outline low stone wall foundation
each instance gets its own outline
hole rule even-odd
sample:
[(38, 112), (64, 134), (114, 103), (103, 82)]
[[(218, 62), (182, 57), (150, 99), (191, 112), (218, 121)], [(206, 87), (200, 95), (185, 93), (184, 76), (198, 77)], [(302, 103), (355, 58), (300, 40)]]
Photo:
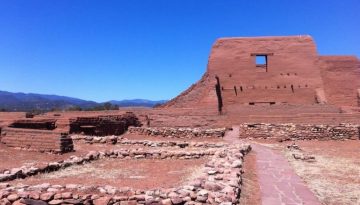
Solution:
[(310, 140), (314, 139), (323, 140), (333, 140), (356, 139), (360, 139), (360, 129), (359, 125), (350, 124), (328, 125), (302, 124), (294, 124), (290, 123), (284, 124), (253, 123), (246, 123), (240, 125), (239, 131), (240, 135), (240, 138), (272, 138), (280, 140), (278, 141), (295, 140)]
[(181, 128), (161, 127), (129, 127), (128, 132), (131, 134), (135, 134), (152, 136), (156, 136), (174, 138), (187, 138), (208, 137), (213, 137), (217, 138), (220, 137), (224, 137), (226, 129), (226, 128), (211, 129), (191, 128)]

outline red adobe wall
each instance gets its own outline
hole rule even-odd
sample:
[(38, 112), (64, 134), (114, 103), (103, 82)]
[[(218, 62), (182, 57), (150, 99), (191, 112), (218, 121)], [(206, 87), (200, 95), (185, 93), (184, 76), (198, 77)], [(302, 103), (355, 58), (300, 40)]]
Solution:
[(71, 138), (67, 135), (56, 132), (51, 131), (28, 129), (10, 128), (6, 127), (1, 130), (0, 142), (10, 147), (15, 147), (28, 149), (32, 150), (50, 152), (54, 152), (58, 153), (72, 151), (73, 149), (73, 143)]
[(319, 56), (320, 66), (324, 84), (325, 91), (329, 104), (341, 106), (360, 106), (359, 102), (360, 98), (359, 99), (358, 89), (360, 89), (360, 62), (358, 58), (354, 56)]
[[(225, 113), (231, 113), (244, 105), (255, 104), (264, 104), (269, 105), (270, 103), (309, 106), (317, 104), (328, 104), (326, 106), (360, 106), (360, 82), (360, 62), (356, 57), (346, 56), (319, 56), (314, 42), (311, 36), (305, 35), (297, 36), (271, 37), (220, 38), (213, 45), (209, 58), (207, 70), (202, 79), (175, 98), (161, 107), (196, 108), (217, 108), (217, 99), (214, 87), (216, 83), (215, 76), (219, 76), (222, 89), (222, 95)], [(256, 55), (267, 55), (267, 66), (256, 66)]]
[[(208, 72), (214, 76), (219, 76), (221, 84), (224, 89), (223, 93), (224, 105), (233, 103), (240, 104), (249, 104), (249, 102), (268, 102), (298, 104), (312, 104), (316, 103), (315, 99), (316, 89), (323, 87), (320, 71), (317, 65), (317, 53), (315, 44), (313, 40), (310, 36), (293, 36), (289, 37), (265, 37), (243, 38), (222, 38), (217, 40), (213, 46), (209, 59)], [(255, 59), (258, 54), (267, 55), (267, 68), (261, 67), (257, 67)], [(237, 86), (238, 96), (235, 95), (234, 86)], [(292, 84), (294, 91), (290, 88)]]

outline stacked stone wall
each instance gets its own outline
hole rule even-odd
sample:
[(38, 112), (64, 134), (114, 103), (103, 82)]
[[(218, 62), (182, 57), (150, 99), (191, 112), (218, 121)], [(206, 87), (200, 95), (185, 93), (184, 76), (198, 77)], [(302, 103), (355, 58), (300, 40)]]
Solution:
[(112, 135), (120, 135), (127, 131), (128, 126), (140, 126), (141, 124), (136, 116), (132, 113), (127, 113), (123, 115), (95, 116), (97, 117), (79, 117), (70, 119), (70, 133), (83, 133), (89, 135), (103, 136)]
[(65, 133), (61, 133), (50, 131), (29, 129), (7, 128), (3, 128), (1, 133), (1, 137), (0, 139), (2, 143), (10, 147), (15, 147), (33, 150), (45, 152), (52, 152), (59, 153), (71, 151), (73, 150), (73, 142), (71, 138)]
[(152, 136), (157, 136), (175, 138), (187, 138), (206, 137), (223, 137), (225, 134), (226, 128), (209, 129), (195, 128), (181, 128), (161, 127), (130, 127), (128, 131), (128, 132), (132, 134), (136, 134)]
[(359, 129), (359, 125), (349, 124), (328, 125), (318, 124), (294, 124), (290, 123), (282, 124), (256, 123), (246, 123), (240, 125), (239, 131), (240, 135), (240, 138), (273, 138), (277, 139), (281, 141), (290, 140), (309, 140), (313, 139), (326, 140), (334, 140), (355, 139), (359, 139)]
[(18, 128), (30, 129), (49, 130), (54, 130), (56, 127), (56, 120), (52, 119), (43, 119), (41, 120), (18, 120), (11, 124), (9, 127)]

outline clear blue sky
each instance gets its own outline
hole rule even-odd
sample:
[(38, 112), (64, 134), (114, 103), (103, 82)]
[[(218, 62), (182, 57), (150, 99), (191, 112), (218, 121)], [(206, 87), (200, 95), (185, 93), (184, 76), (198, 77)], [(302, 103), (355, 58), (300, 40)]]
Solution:
[(90, 0), (0, 0), (0, 90), (63, 95), (101, 102), (106, 100), (139, 98), (154, 99), (169, 99), (175, 96), (200, 78), (206, 69), (208, 54), (213, 43), (218, 37), (310, 34), (314, 37), (320, 54), (351, 54), (360, 56), (360, 0), (344, 0), (333, 1), (323, 0), (284, 0), (280, 1), (226, 0), (213, 1), (209, 0)]

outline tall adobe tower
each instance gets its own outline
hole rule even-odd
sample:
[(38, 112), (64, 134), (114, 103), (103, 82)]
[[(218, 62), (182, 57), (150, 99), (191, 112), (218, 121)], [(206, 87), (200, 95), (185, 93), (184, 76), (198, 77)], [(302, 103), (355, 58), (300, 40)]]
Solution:
[[(237, 106), (276, 105), (280, 104), (303, 105), (324, 104), (357, 106), (358, 96), (357, 92), (360, 87), (360, 61), (355, 57), (344, 56), (340, 57), (335, 56), (319, 56), (314, 42), (311, 36), (305, 35), (298, 36), (274, 37), (249, 37), (219, 38), (212, 47), (206, 72), (201, 80), (172, 100), (163, 107), (174, 107), (197, 108), (216, 107), (217, 99), (215, 92), (215, 76), (219, 76), (221, 87), (221, 93), (224, 107)], [(354, 80), (349, 84), (347, 80)], [(340, 98), (345, 96), (346, 101)]]

